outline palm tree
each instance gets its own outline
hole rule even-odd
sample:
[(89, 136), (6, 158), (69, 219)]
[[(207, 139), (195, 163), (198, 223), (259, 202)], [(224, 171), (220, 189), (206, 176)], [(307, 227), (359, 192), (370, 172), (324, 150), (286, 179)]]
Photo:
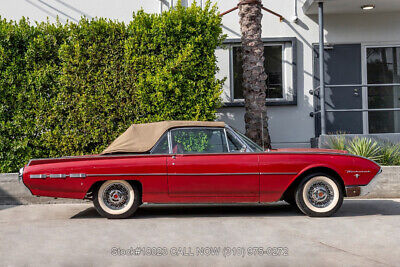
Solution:
[(243, 71), (243, 83), (245, 106), (245, 121), (246, 135), (260, 145), (262, 145), (266, 148), (271, 148), (268, 127), (268, 120), (266, 106), (266, 82), (267, 76), (264, 69), (264, 47), (261, 38), (261, 21), (262, 17), (261, 8), (261, 0), (239, 0), (239, 6), (240, 26), (242, 35), (241, 39), (242, 43)]

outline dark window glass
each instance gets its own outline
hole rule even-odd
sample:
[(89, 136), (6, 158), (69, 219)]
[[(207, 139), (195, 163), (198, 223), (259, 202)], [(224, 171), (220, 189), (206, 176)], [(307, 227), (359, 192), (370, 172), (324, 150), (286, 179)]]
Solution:
[(230, 152), (241, 152), (243, 146), (228, 130), (227, 132), (227, 136), (228, 144)]
[[(266, 84), (267, 82), (267, 93), (266, 91), (267, 98), (283, 98), (283, 80), (282, 71), (283, 67), (282, 50), (282, 45), (275, 45), (273, 46), (264, 46), (264, 66), (267, 77)], [(243, 79), (242, 58), (242, 47), (233, 47), (233, 67), (234, 99), (243, 99), (243, 90), (242, 83)]]
[(171, 131), (172, 145), (172, 152), (179, 154), (206, 153), (220, 153), (227, 152), (227, 146), (225, 140), (225, 134), (223, 129), (217, 129), (185, 128), (177, 129)]
[[(367, 76), (369, 84), (381, 84), (400, 83), (400, 48), (394, 47), (381, 47), (377, 48), (367, 48)], [(383, 108), (400, 108), (400, 86), (379, 86), (377, 87), (368, 87), (368, 106), (370, 109)], [(400, 112), (396, 111), (371, 111), (368, 113), (369, 121), (369, 133), (395, 133), (400, 132)]]
[(151, 152), (153, 154), (167, 154), (169, 153), (168, 140), (167, 134), (164, 134), (161, 138), (159, 142), (155, 145)]

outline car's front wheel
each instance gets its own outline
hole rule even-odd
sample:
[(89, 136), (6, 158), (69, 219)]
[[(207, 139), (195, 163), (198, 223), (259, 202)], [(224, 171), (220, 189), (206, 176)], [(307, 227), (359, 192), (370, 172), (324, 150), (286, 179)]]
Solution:
[(118, 219), (127, 218), (133, 215), (133, 214), (137, 209), (139, 205), (140, 201), (140, 193), (137, 186), (131, 184), (126, 181), (122, 180), (112, 180), (108, 181), (105, 181), (95, 192), (93, 200), (94, 205), (99, 214), (107, 218), (112, 219)]
[(323, 173), (316, 173), (305, 177), (296, 190), (295, 197), (296, 203), (299, 209), (308, 216), (315, 217), (325, 217), (330, 216), (336, 212), (341, 206), (343, 202), (343, 191), (339, 183), (335, 178)]

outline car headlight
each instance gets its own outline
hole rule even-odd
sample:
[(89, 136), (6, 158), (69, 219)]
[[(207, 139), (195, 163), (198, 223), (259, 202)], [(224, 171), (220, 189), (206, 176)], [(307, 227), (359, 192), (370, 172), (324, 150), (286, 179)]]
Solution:
[(22, 169), (21, 167), (19, 171), (18, 178), (19, 182), (22, 182), (23, 177), (23, 173), (24, 169), (22, 166)]

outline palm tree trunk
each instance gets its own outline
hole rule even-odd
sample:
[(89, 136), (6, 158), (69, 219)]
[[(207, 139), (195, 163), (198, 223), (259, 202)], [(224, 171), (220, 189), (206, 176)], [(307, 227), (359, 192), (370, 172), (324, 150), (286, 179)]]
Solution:
[(264, 47), (261, 38), (261, 21), (262, 17), (260, 0), (240, 0), (239, 5), (240, 26), (242, 35), (241, 39), (242, 43), (243, 69), (243, 82), (245, 106), (245, 121), (246, 135), (260, 145), (264, 145), (265, 148), (271, 148), (268, 127), (268, 120), (266, 106), (266, 80), (267, 76), (264, 69)]

